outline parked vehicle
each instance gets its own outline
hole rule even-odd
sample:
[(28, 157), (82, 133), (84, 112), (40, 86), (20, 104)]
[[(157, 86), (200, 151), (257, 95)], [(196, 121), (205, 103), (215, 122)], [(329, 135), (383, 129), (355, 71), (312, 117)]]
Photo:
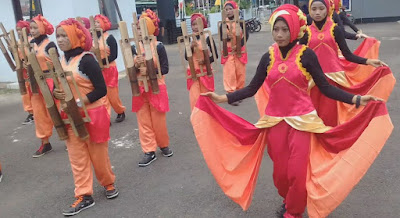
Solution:
[(259, 32), (260, 31), (262, 26), (261, 27), (261, 23), (258, 18), (253, 18), (245, 21), (246, 27), (247, 30), (251, 33), (255, 32)]

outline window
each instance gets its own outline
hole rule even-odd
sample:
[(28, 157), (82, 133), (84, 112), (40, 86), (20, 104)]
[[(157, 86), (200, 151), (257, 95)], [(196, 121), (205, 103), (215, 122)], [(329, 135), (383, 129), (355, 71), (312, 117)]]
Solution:
[(16, 21), (23, 20), (29, 20), (39, 14), (43, 14), (40, 0), (12, 0), (14, 11)]
[(119, 4), (118, 6), (117, 0), (98, 0), (100, 13), (108, 17), (110, 20), (112, 24), (112, 29), (117, 29), (118, 27), (118, 22), (123, 20), (119, 9)]

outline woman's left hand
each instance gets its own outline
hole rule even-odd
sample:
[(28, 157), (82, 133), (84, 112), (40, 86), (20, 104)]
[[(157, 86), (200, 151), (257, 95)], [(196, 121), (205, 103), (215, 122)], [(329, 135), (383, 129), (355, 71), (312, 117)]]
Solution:
[(369, 65), (373, 66), (374, 67), (388, 66), (387, 64), (382, 61), (378, 59), (367, 59), (367, 60), (366, 64)]
[(356, 35), (357, 39), (362, 38), (369, 38), (369, 36), (363, 33), (359, 33)]
[(384, 100), (380, 98), (378, 98), (374, 96), (368, 95), (363, 95), (365, 96), (361, 96), (360, 105), (364, 106), (368, 104), (369, 102), (374, 101), (381, 101), (383, 102)]

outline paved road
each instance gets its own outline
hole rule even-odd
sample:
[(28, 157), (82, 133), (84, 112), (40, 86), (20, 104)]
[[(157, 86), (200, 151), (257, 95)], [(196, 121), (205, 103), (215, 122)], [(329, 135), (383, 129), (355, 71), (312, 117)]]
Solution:
[[(119, 124), (113, 123), (111, 130), (110, 153), (111, 160), (117, 179), (116, 183), (120, 190), (120, 197), (114, 200), (106, 200), (102, 188), (96, 182), (94, 197), (97, 205), (76, 217), (274, 217), (275, 210), (280, 206), (281, 200), (273, 186), (271, 162), (266, 153), (261, 169), (253, 202), (249, 210), (245, 212), (223, 194), (207, 168), (193, 134), (189, 119), (190, 109), (185, 81), (176, 45), (167, 46), (170, 63), (170, 71), (167, 80), (171, 109), (167, 117), (172, 149), (176, 154), (170, 158), (160, 157), (150, 167), (140, 168), (136, 166), (142, 155), (140, 148), (135, 114), (127, 112), (127, 120)], [(64, 144), (54, 135), (51, 139), (54, 148), (53, 152), (38, 159), (31, 158), (39, 142), (34, 136), (34, 125), (23, 126), (19, 124), (27, 117), (22, 109), (19, 94), (1, 94), (0, 99), (0, 159), (5, 176), (0, 186), (0, 217), (62, 217), (61, 211), (73, 201), (73, 180)], [(399, 165), (400, 147), (398, 143), (400, 139), (399, 131), (397, 127), (381, 153), (364, 178), (343, 203), (329, 217), (397, 217), (400, 213), (400, 170)], [(380, 58), (390, 65), (398, 80), (400, 65), (400, 24), (396, 23), (359, 25), (365, 32), (382, 40)], [(252, 34), (249, 43), (249, 58), (247, 84), (254, 74), (258, 61), (272, 41), (270, 31)], [(258, 116), (253, 98), (245, 100), (240, 107), (224, 106), (250, 121), (256, 121)], [(400, 126), (400, 92), (397, 84), (388, 106), (395, 127)], [(131, 98), (129, 83), (123, 78), (120, 82), (120, 96), (125, 105), (130, 108)], [(218, 65), (216, 79), (217, 92), (223, 93), (221, 69)], [(353, 49), (361, 42), (350, 42)]]

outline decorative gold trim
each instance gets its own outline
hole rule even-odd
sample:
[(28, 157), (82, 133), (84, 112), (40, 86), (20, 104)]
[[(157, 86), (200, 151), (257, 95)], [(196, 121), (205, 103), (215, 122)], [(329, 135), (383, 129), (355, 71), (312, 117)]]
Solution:
[(307, 48), (308, 47), (303, 45), (301, 49), (299, 51), (296, 58), (296, 61), (295, 61), (298, 67), (303, 74), (306, 78), (308, 80), (312, 79), (311, 78), (311, 76), (303, 66), (301, 62), (301, 58), (304, 52)]
[(318, 116), (316, 111), (314, 109), (313, 111), (307, 114), (296, 116), (281, 117), (277, 117), (265, 115), (255, 124), (254, 123), (255, 127), (260, 128), (269, 128), (274, 126), (278, 124), (279, 122), (284, 121), (289, 125), (295, 129), (301, 131), (309, 132), (314, 133), (323, 133), (331, 129), (332, 127), (327, 126), (323, 123), (322, 119)]

